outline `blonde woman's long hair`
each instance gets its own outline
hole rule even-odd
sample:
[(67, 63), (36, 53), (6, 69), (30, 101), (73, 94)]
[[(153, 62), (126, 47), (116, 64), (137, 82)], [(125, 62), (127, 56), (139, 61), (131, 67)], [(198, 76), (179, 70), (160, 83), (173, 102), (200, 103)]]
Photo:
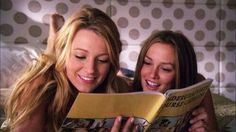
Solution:
[(103, 12), (98, 9), (89, 7), (84, 7), (81, 11), (74, 14), (67, 20), (63, 26), (58, 32), (54, 43), (55, 47), (55, 53), (50, 54), (46, 55), (42, 54), (37, 60), (37, 62), (31, 65), (31, 66), (19, 80), (15, 83), (14, 88), (7, 104), (6, 110), (7, 114), (7, 118), (9, 121), (9, 127), (12, 129), (25, 121), (30, 118), (30, 116), (36, 112), (39, 107), (43, 105), (47, 108), (45, 113), (46, 123), (47, 124), (45, 129), (48, 131), (57, 131), (66, 115), (69, 109), (68, 108), (71, 100), (74, 99), (77, 93), (75, 89), (69, 83), (65, 73), (65, 67), (66, 61), (70, 54), (71, 44), (74, 36), (78, 30), (82, 29), (86, 29), (91, 30), (101, 36), (105, 40), (108, 50), (111, 64), (110, 71), (104, 82), (93, 92), (123, 92), (118, 88), (118, 84), (116, 81), (116, 75), (119, 69), (119, 55), (121, 51), (121, 45), (120, 36), (117, 28), (114, 22)]

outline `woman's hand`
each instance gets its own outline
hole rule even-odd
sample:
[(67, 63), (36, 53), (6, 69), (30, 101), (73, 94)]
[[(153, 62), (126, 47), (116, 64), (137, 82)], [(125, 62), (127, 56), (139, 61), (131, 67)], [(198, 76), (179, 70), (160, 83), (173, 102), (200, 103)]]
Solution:
[(58, 31), (64, 23), (64, 19), (63, 16), (60, 15), (55, 13), (56, 14), (52, 14), (50, 15), (49, 30), (49, 35), (47, 41), (47, 46), (44, 52), (46, 54), (50, 54), (54, 53), (54, 49), (55, 45), (54, 44), (56, 36), (56, 35)]
[(115, 121), (111, 130), (111, 132), (137, 132), (138, 130), (138, 126), (134, 125), (134, 118), (132, 117), (130, 117), (125, 123), (123, 127), (121, 123), (122, 122), (122, 118), (123, 117), (119, 116), (115, 119)]
[(209, 129), (209, 124), (208, 124), (209, 122), (208, 115), (205, 108), (203, 107), (199, 107), (192, 112), (193, 117), (190, 121), (191, 127), (189, 129), (190, 132), (204, 132), (211, 131), (210, 127)]

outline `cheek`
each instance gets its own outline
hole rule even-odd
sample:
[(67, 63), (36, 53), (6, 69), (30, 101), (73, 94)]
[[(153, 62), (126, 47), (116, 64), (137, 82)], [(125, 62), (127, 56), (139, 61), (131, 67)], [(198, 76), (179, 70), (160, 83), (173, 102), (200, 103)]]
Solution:
[(65, 69), (66, 75), (69, 80), (71, 80), (73, 77), (73, 72), (74, 70), (73, 65), (72, 65), (68, 62), (67, 64), (66, 62)]
[(110, 70), (110, 64), (105, 64), (107, 65), (100, 66), (99, 65), (98, 70), (100, 74), (103, 78), (105, 78)]
[(161, 82), (163, 85), (162, 90), (161, 88), (160, 92), (164, 93), (169, 89), (171, 89), (173, 85), (172, 85), (174, 81), (174, 76), (175, 78), (174, 74), (170, 74), (172, 75), (164, 75), (159, 78), (161, 78)]
[(68, 75), (72, 75), (76, 72), (80, 70), (83, 64), (84, 63), (79, 62), (72, 58), (70, 58), (66, 61), (65, 66), (65, 70), (67, 74)]
[(167, 84), (165, 85), (170, 85), (174, 82), (175, 74), (173, 73), (174, 74), (163, 75), (161, 76), (163, 83)]
[(148, 68), (142, 67), (140, 73), (141, 73), (141, 77), (148, 75), (150, 71)]
[(72, 70), (76, 67), (78, 67), (76, 65), (78, 64), (74, 63), (73, 59), (69, 58), (66, 62), (65, 66), (66, 70), (67, 71), (71, 71)]

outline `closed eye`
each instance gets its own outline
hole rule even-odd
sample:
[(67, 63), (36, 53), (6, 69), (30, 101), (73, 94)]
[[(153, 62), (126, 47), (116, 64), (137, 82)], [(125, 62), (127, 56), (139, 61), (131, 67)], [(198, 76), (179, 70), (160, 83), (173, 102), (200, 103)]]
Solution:
[(166, 72), (170, 72), (174, 71), (174, 68), (171, 66), (160, 66), (160, 69)]
[(105, 60), (101, 59), (98, 59), (98, 62), (103, 63), (108, 63), (110, 61), (107, 59), (103, 59)]
[(143, 64), (146, 65), (151, 65), (152, 64), (152, 60), (148, 57), (146, 55), (143, 61)]
[(164, 71), (171, 72), (172, 70), (173, 69), (166, 68), (162, 68)]
[(75, 55), (75, 57), (81, 60), (83, 60), (87, 58), (85, 56), (81, 56)]
[(146, 61), (145, 60), (143, 64), (147, 65), (151, 65), (151, 63)]

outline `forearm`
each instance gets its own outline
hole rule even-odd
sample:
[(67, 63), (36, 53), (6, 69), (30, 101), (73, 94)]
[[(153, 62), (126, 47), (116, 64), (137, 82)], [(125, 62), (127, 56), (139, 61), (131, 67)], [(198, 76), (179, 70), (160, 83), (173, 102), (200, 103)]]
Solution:
[(215, 112), (213, 103), (212, 96), (210, 90), (208, 90), (201, 104), (204, 108), (205, 106), (206, 111), (208, 114), (208, 124), (211, 131), (219, 131), (218, 125)]

